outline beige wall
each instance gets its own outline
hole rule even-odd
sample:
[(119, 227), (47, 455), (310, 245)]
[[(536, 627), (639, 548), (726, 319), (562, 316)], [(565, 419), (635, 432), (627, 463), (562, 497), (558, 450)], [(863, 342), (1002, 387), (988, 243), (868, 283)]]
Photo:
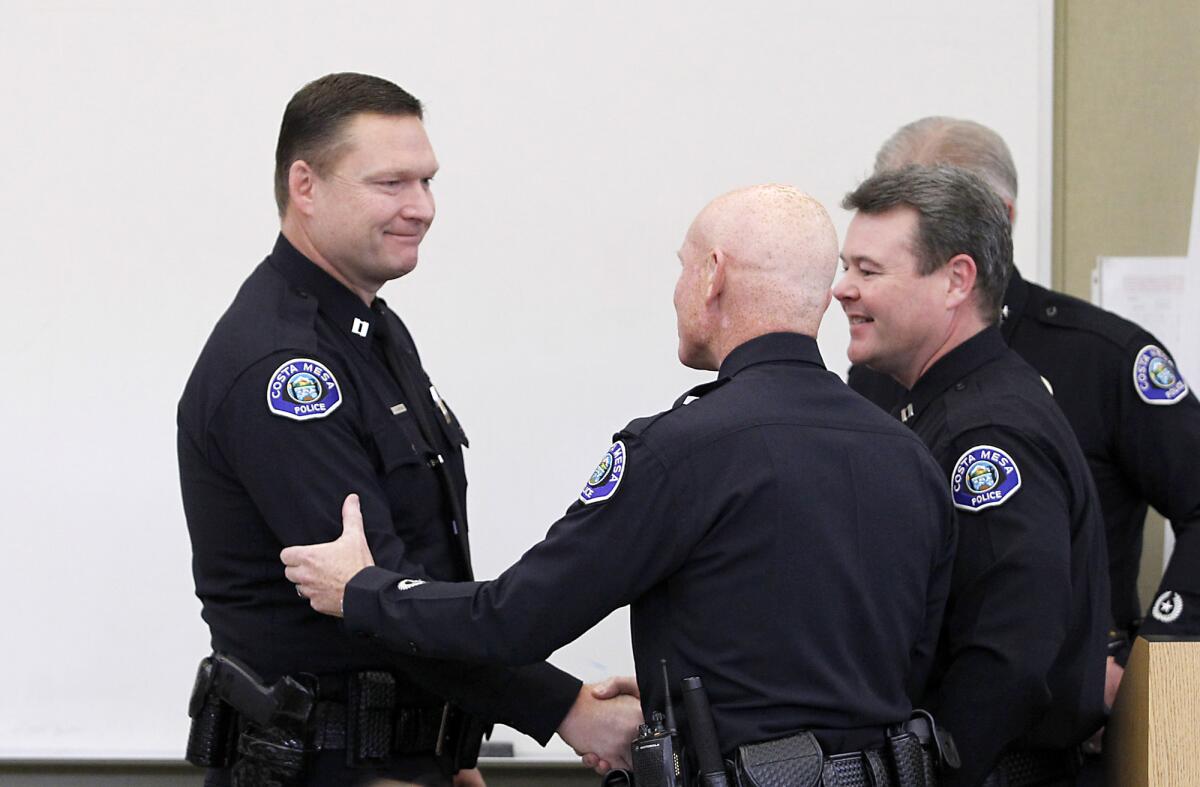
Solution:
[(1083, 298), (1089, 296), (1090, 278), (1096, 256), (1169, 256), (1186, 254), (1200, 131), (1200, 4), (1194, 0), (1058, 0), (1056, 5), (1055, 68), (1053, 286)]

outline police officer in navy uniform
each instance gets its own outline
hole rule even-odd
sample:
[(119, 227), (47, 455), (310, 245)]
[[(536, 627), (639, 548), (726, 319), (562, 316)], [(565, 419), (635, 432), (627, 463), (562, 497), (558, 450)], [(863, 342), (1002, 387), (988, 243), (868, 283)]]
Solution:
[(415, 655), (512, 664), (532, 662), (577, 637), (614, 609), (630, 603), (634, 655), (646, 713), (664, 708), (660, 658), (675, 679), (699, 675), (707, 687), (722, 750), (812, 729), (827, 755), (882, 744), (886, 725), (909, 718), (911, 688), (922, 685), (930, 668), (953, 558), (952, 507), (940, 472), (918, 439), (852, 392), (824, 367), (814, 337), (827, 304), (837, 256), (837, 237), (822, 206), (788, 186), (746, 188), (716, 199), (694, 221), (678, 254), (682, 266), (675, 292), (680, 360), (690, 367), (718, 371), (718, 379), (687, 392), (670, 411), (633, 421), (619, 433), (576, 499), (544, 539), (497, 579), (486, 583), (419, 583), (400, 571), (368, 566), (371, 558), (357, 537), (354, 501), (348, 501), (346, 533), (335, 543), (284, 550), (288, 575), (322, 612), (344, 614), (348, 627)]
[(912, 167), (874, 175), (846, 197), (844, 207), (856, 210), (842, 250), (844, 273), (833, 289), (851, 324), (850, 359), (894, 377), (908, 392), (895, 412), (929, 447), (940, 464), (959, 513), (958, 551), (938, 660), (924, 700), (955, 737), (964, 765), (947, 784), (1073, 784), (1078, 746), (1103, 724), (1104, 663), (1109, 602), (1102, 515), (1086, 461), (1067, 423), (1036, 372), (1005, 346), (998, 325), (1001, 301), (1012, 266), (1010, 222), (1002, 203), (984, 182), (962, 169)]
[[(349, 785), (378, 776), (460, 784), (482, 784), (471, 753), (482, 724), (505, 722), (545, 743), (556, 730), (578, 750), (615, 758), (642, 717), (636, 699), (625, 696), (601, 704), (580, 681), (543, 662), (504, 669), (399, 657), (374, 642), (347, 636), (339, 622), (314, 613), (278, 567), (279, 550), (340, 533), (337, 507), (349, 490), (358, 492), (370, 522), (366, 536), (380, 566), (425, 579), (470, 580), (463, 459), (467, 438), (453, 412), (427, 377), (407, 328), (375, 293), (385, 283), (414, 269), (419, 245), (435, 216), (430, 184), (438, 165), (423, 128), (421, 102), (389, 81), (358, 74), (333, 74), (314, 81), (295, 95), (284, 113), (277, 152), (275, 187), (283, 228), (272, 252), (251, 274), (214, 330), (187, 384), (178, 410), (178, 450), (183, 498), (194, 554), (194, 578), (215, 651), (241, 660), (266, 686), (288, 675), (315, 693), (317, 705), (305, 733), (305, 784)], [(355, 728), (355, 715), (384, 712), (390, 742), (367, 756), (358, 750), (366, 732)], [(479, 724), (448, 724), (447, 702), (478, 717)], [(210, 770), (209, 784), (223, 784), (233, 778), (228, 767)], [(379, 691), (392, 697), (379, 712)]]
[[(1014, 270), (1004, 297), (1001, 331), (1006, 343), (1045, 378), (1082, 447), (1098, 490), (1106, 525), (1112, 600), (1111, 651), (1117, 663), (1110, 670), (1106, 696), (1112, 704), (1132, 637), (1138, 633), (1193, 636), (1200, 633), (1200, 484), (1195, 483), (1194, 458), (1200, 451), (1200, 404), (1178, 371), (1165, 345), (1141, 327), (1099, 307), (1026, 281)], [(901, 127), (880, 149), (874, 166), (877, 172), (912, 164), (950, 164), (967, 168), (984, 179), (1005, 203), (1011, 217), (1016, 220), (1017, 172), (1006, 144), (994, 131), (971, 121), (930, 116)], [(1138, 598), (1137, 584), (1147, 505), (1169, 518), (1176, 537), (1175, 548), (1149, 610)], [(899, 402), (905, 391), (889, 377), (858, 364), (850, 369), (849, 385), (888, 411)]]

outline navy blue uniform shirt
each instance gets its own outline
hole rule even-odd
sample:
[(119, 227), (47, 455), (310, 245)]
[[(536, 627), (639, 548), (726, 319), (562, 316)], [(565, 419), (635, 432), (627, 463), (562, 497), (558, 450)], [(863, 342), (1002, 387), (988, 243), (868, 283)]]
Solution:
[[(1084, 301), (1026, 282), (1015, 271), (1005, 296), (1006, 314), (1001, 328), (1008, 345), (1048, 381), (1085, 454), (1100, 497), (1107, 536), (1114, 634), (1200, 635), (1200, 479), (1195, 469), (1200, 450), (1200, 405), (1193, 391), (1173, 398), (1140, 395), (1135, 373), (1140, 358), (1153, 356), (1152, 346), (1170, 357), (1162, 343), (1138, 325)], [(1156, 595), (1148, 605), (1139, 600), (1137, 588), (1145, 517), (1148, 504), (1170, 519), (1177, 540)], [(891, 410), (904, 395), (903, 388), (888, 377), (857, 365), (850, 370), (849, 385), (886, 410)], [(1123, 662), (1128, 650), (1122, 647), (1117, 656)]]
[(964, 763), (959, 771), (944, 775), (946, 785), (978, 785), (1006, 747), (1064, 749), (1080, 743), (1103, 724), (1103, 695), (1109, 602), (1102, 514), (1087, 466), (1070, 428), (1034, 370), (1007, 348), (997, 328), (987, 328), (932, 364), (900, 406), (900, 416), (928, 446), (940, 465), (958, 511), (958, 547), (945, 623), (926, 703), (954, 736)]
[(721, 364), (718, 380), (692, 390), (697, 399), (625, 426), (568, 511), (522, 559), (491, 583), (413, 583), (385, 568), (367, 568), (349, 583), (344, 604), (347, 625), (409, 653), (511, 664), (529, 664), (574, 639), (619, 606), (630, 604), (634, 655), (646, 713), (664, 707), (659, 659), (666, 659), (678, 693), (678, 679), (698, 674), (707, 686), (722, 749), (812, 728), (828, 752), (882, 742), (882, 727), (909, 717), (911, 689), (923, 684), (930, 668), (953, 562), (953, 513), (942, 474), (918, 438), (847, 388), (823, 366), (813, 338), (783, 332), (756, 338), (735, 349)]
[[(212, 637), (212, 648), (241, 658), (270, 682), (285, 674), (326, 674), (373, 669), (400, 670), (401, 702), (414, 703), (444, 697), (488, 720), (508, 723), (545, 743), (573, 703), (581, 682), (547, 664), (505, 669), (404, 658), (371, 642), (347, 636), (340, 621), (314, 612), (284, 576), (278, 554), (284, 546), (332, 541), (341, 534), (340, 508), (348, 492), (360, 494), (371, 549), (377, 564), (421, 578), (448, 580), (470, 579), (465, 524), (459, 522), (429, 458), (441, 454), (447, 463), (460, 510), (466, 506), (462, 453), (466, 436), (423, 372), (413, 344), (401, 321), (378, 298), (372, 308), (302, 255), (281, 234), (271, 255), (251, 274), (212, 333), (188, 381), (178, 409), (178, 447), (182, 493), (192, 546), (195, 584)], [(407, 392), (387, 369), (379, 335), (390, 335), (412, 378)], [(415, 416), (418, 409), (430, 428), (424, 431)]]

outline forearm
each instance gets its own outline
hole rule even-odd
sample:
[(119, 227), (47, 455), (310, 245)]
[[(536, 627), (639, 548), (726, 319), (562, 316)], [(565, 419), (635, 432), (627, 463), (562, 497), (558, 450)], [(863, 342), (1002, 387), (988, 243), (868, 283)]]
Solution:
[(1139, 633), (1165, 635), (1200, 635), (1200, 520), (1194, 520), (1172, 523), (1176, 538), (1174, 549), (1155, 596), (1151, 601)]

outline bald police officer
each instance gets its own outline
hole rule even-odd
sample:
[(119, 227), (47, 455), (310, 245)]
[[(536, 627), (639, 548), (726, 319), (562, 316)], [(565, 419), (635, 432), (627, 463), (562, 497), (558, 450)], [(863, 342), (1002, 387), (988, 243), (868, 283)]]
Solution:
[(283, 551), (288, 575), (320, 611), (344, 615), (349, 629), (380, 637), (405, 653), (517, 664), (535, 660), (573, 639), (617, 607), (630, 603), (634, 653), (646, 711), (664, 707), (658, 661), (665, 658), (674, 676), (700, 675), (708, 688), (720, 746), (728, 756), (738, 747), (807, 730), (861, 782), (870, 766), (861, 750), (883, 744), (887, 726), (909, 718), (911, 690), (926, 681), (948, 586), (953, 544), (952, 509), (940, 472), (918, 438), (843, 386), (823, 365), (814, 338), (827, 303), (836, 261), (836, 236), (824, 208), (792, 188), (769, 184), (733, 192), (710, 203), (691, 225), (679, 253), (681, 268), (675, 292), (680, 361), (691, 367), (717, 371), (718, 378), (687, 393), (667, 412), (634, 421), (620, 431), (574, 502), (543, 540), (493, 582), (426, 583), (374, 566), (359, 533), (358, 507), (348, 502), (345, 535), (335, 543)]

